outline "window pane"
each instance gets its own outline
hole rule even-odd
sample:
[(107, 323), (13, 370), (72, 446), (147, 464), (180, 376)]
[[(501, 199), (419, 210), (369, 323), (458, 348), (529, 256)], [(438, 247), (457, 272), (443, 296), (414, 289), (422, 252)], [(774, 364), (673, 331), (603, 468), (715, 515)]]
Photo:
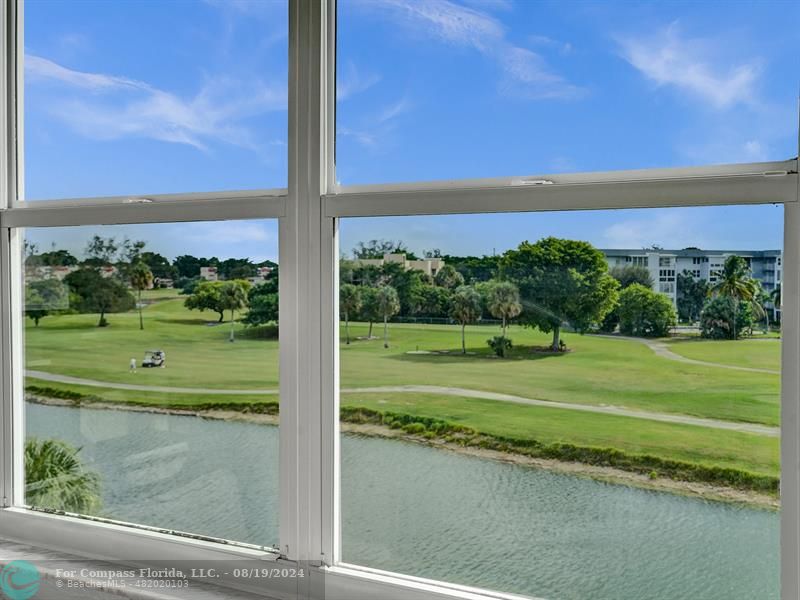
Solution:
[(131, 195), (286, 187), (287, 177), (287, 127), (288, 21), (287, 0), (240, 2), (185, 0), (173, 2), (128, 1), (122, 2), (34, 0), (25, 5), (25, 200), (90, 196)]
[(37, 508), (60, 510), (271, 547), (278, 544), (278, 315), (277, 221), (269, 220), (25, 230), (26, 503)]
[(763, 206), (344, 219), (341, 223), (341, 351), (342, 559), (346, 563), (549, 599), (638, 600), (644, 598), (779, 599), (780, 270), (783, 207)]
[(800, 47), (794, 28), (800, 17), (800, 6), (779, 1), (720, 3), (710, 2), (535, 2), (519, 0), (340, 0), (337, 27), (337, 179), (343, 184), (378, 183), (699, 165), (788, 159), (797, 155), (797, 58)]

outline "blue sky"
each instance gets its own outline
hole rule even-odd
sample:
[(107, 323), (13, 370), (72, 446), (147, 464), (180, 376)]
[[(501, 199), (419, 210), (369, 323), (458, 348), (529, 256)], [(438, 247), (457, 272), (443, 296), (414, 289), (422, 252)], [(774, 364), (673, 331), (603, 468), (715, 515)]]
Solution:
[[(789, 2), (543, 2), (517, 0), (340, 0), (337, 76), (337, 179), (344, 184), (484, 177), (787, 159), (796, 155), (800, 4)], [(212, 0), (157, 2), (127, 2), (27, 0), (25, 12), (25, 138), (26, 192), (28, 199), (283, 187), (287, 180), (287, 9), (285, 1)], [(780, 245), (782, 212), (774, 207), (638, 212), (634, 211), (547, 215), (355, 220), (343, 223), (342, 249), (348, 250), (360, 239), (387, 237), (406, 240), (417, 250), (432, 247), (459, 253), (490, 253), (545, 234), (587, 239), (599, 246), (659, 244), (766, 248)], [(245, 235), (196, 237), (202, 226), (162, 226), (152, 243), (171, 256), (183, 252), (275, 258), (275, 223), (240, 223)]]

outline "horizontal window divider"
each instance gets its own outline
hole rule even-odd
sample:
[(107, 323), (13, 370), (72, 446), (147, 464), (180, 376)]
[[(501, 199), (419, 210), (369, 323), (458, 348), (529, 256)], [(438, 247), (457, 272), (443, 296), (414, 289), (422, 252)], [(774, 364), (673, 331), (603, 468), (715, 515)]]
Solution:
[(336, 566), (323, 568), (325, 587), (324, 600), (372, 600), (377, 597), (386, 600), (442, 600), (451, 599), (474, 600), (543, 600), (536, 597), (505, 593), (410, 576), (342, 563)]
[(172, 222), (182, 222), (277, 218), (285, 216), (287, 195), (260, 195), (251, 193), (230, 195), (199, 194), (176, 198), (151, 197), (129, 201), (106, 202), (90, 200), (79, 203), (31, 203), (0, 211), (0, 227), (44, 227)]
[(741, 163), (688, 167), (676, 167), (641, 169), (540, 174), (491, 178), (470, 178), (377, 184), (351, 185), (334, 185), (330, 192), (332, 195), (381, 192), (476, 188), (534, 187), (538, 185), (557, 184), (574, 184), (611, 183), (733, 176), (794, 174), (798, 172), (798, 158), (794, 158), (783, 161), (776, 161), (749, 163)]
[(560, 176), (559, 180), (537, 179), (548, 183), (493, 186), (473, 185), (477, 180), (450, 183), (431, 188), (382, 186), (343, 188), (337, 193), (325, 196), (325, 214), (330, 217), (390, 216), (603, 209), (778, 203), (797, 202), (798, 179), (797, 160), (780, 163), (758, 163), (759, 169), (738, 171), (732, 165), (726, 174), (721, 167), (706, 169), (667, 169), (626, 173), (639, 173), (638, 177), (626, 179), (619, 173)]
[[(298, 563), (281, 558), (276, 552), (189, 538), (131, 526), (67, 516), (49, 514), (23, 508), (14, 507), (0, 510), (0, 538), (85, 558), (138, 567), (164, 568), (172, 566), (185, 572), (188, 565), (205, 562), (248, 561), (236, 564), (242, 567), (258, 565), (286, 568), (299, 567)], [(284, 578), (235, 579), (230, 573), (225, 574), (217, 568), (218, 577), (212, 583), (275, 598), (295, 598), (297, 581), (291, 582)]]

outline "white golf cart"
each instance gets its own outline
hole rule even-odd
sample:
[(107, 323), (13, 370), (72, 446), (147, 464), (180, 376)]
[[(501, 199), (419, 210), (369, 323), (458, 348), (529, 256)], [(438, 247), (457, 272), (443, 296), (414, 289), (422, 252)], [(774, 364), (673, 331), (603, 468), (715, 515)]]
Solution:
[(143, 368), (165, 367), (165, 353), (160, 350), (147, 350), (145, 354), (144, 358), (141, 364)]

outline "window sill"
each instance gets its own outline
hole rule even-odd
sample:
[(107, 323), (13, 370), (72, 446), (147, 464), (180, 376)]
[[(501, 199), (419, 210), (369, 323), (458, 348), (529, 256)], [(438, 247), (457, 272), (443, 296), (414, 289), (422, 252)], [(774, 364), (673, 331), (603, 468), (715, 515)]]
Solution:
[[(105, 572), (117, 573), (131, 568), (122, 565), (82, 558), (72, 555), (0, 539), (0, 565), (4, 566), (13, 561), (27, 561), (36, 567), (40, 575), (40, 590), (36, 596), (43, 598), (58, 598), (62, 600), (100, 600), (116, 598), (126, 598), (134, 600), (216, 600), (222, 597), (233, 600), (264, 600), (266, 596), (225, 588), (195, 580), (189, 581), (188, 586), (178, 589), (160, 588), (155, 585), (151, 588), (145, 587), (150, 579), (133, 576), (96, 577), (92, 573)], [(166, 583), (175, 579), (161, 579)]]

